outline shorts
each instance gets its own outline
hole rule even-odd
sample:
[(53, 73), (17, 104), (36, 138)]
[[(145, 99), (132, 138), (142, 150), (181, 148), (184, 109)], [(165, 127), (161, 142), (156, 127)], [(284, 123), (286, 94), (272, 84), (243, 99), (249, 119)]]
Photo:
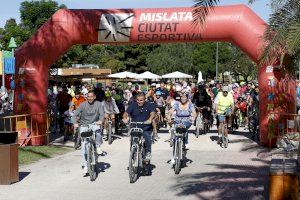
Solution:
[(218, 114), (219, 123), (224, 123), (226, 118), (226, 116), (224, 115)]

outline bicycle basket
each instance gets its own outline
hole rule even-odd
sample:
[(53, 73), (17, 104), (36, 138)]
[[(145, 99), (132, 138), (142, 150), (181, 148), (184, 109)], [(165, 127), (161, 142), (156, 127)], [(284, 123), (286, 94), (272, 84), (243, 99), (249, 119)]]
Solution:
[(187, 128), (185, 127), (184, 127), (178, 126), (180, 127), (176, 127), (176, 129), (175, 129), (177, 134), (183, 134), (187, 132)]
[(132, 130), (130, 133), (131, 136), (134, 137), (141, 137), (142, 136), (142, 132), (137, 130)]
[(93, 131), (91, 130), (92, 131), (87, 131), (83, 132), (80, 134), (82, 138), (83, 136), (84, 138), (87, 137), (91, 137), (93, 135)]

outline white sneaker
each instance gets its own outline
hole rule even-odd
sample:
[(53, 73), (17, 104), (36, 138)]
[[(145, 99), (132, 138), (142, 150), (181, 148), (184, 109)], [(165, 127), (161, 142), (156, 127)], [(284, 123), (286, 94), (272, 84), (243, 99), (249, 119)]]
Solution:
[(103, 153), (100, 147), (98, 147), (96, 148), (96, 152), (99, 156), (100, 155)]
[(171, 164), (175, 165), (173, 164), (175, 164), (175, 159), (173, 157), (171, 160)]
[(88, 169), (87, 166), (84, 166), (82, 170), (83, 176), (84, 176), (88, 173)]
[(189, 150), (189, 145), (187, 144), (185, 144), (185, 149), (188, 150)]

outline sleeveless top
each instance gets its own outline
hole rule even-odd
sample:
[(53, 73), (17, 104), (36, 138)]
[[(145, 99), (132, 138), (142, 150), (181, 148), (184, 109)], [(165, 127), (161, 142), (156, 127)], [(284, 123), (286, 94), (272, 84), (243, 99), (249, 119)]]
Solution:
[(163, 107), (163, 98), (161, 97), (157, 99), (156, 102), (157, 106), (159, 107)]
[(177, 101), (175, 102), (173, 107), (176, 112), (176, 115), (174, 115), (178, 118), (186, 118), (191, 116), (193, 109), (194, 111), (194, 106), (190, 101), (188, 107), (189, 108), (182, 110), (184, 109), (180, 109), (180, 103)]

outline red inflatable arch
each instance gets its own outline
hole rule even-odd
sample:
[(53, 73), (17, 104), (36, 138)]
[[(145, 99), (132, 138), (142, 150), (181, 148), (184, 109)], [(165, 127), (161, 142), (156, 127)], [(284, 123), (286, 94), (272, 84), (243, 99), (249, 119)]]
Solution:
[[(39, 29), (35, 35), (21, 46), (16, 53), (17, 64), (16, 79), (17, 87), (16, 92), (15, 109), (19, 112), (25, 112), (36, 113), (45, 111), (47, 103), (48, 71), (51, 65), (73, 45), (78, 44), (117, 44), (148, 43), (169, 43), (188, 42), (221, 41), (231, 42), (240, 48), (252, 59), (257, 63), (265, 45), (262, 38), (267, 24), (251, 10), (247, 6), (241, 5), (216, 7), (208, 14), (206, 24), (202, 27), (193, 25), (193, 8), (130, 9), (108, 10), (67, 10), (63, 9), (58, 11)], [(259, 80), (261, 93), (260, 98), (262, 103), (260, 106), (260, 137), (262, 145), (268, 145), (268, 138), (274, 129), (268, 127), (269, 112), (275, 110), (279, 100), (277, 98), (269, 99), (270, 93), (279, 94), (283, 90), (279, 83), (283, 79), (280, 72), (275, 73), (275, 67), (270, 66), (266, 67), (265, 66), (260, 68), (260, 75)], [(294, 104), (293, 93), (290, 91), (292, 95), (288, 96), (280, 96), (292, 109)], [(271, 88), (268, 82), (272, 77), (275, 84)], [(275, 106), (266, 106), (270, 103)], [(286, 86), (284, 91), (287, 93)]]

